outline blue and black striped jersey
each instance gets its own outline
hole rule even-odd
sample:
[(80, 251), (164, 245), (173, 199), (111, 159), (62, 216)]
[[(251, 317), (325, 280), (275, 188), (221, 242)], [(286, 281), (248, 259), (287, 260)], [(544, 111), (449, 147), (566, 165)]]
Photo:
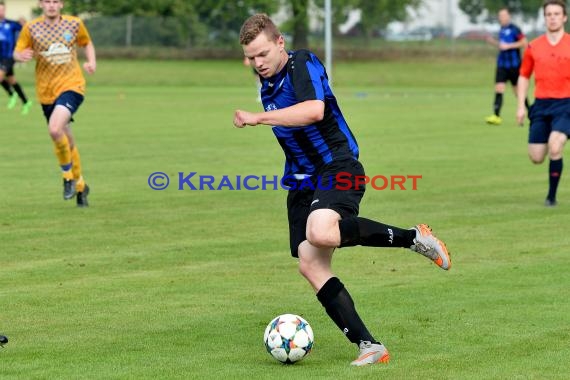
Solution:
[[(510, 49), (508, 50), (501, 50), (498, 55), (497, 60), (497, 66), (500, 68), (512, 69), (513, 68), (519, 68), (521, 61), (520, 49)], [(500, 28), (499, 35), (499, 43), (514, 43), (520, 40), (525, 37), (521, 30), (517, 26), (513, 24), (509, 24), (508, 26), (504, 26)]]
[(0, 59), (9, 59), (13, 57), (13, 53), (18, 36), (19, 32), (23, 29), (22, 28), (21, 24), (15, 21), (5, 19), (0, 22)]
[(350, 159), (358, 159), (359, 151), (357, 142), (344, 118), (329, 84), (327, 74), (323, 65), (314, 54), (306, 50), (289, 51), (289, 58), (286, 66), (277, 74), (267, 79), (261, 78), (262, 82), (261, 95), (263, 106), (266, 111), (281, 109), (309, 100), (322, 100), (325, 104), (324, 119), (314, 124), (295, 127), (273, 126), (273, 131), (285, 154), (286, 159), (284, 172), (284, 176), (294, 176), (300, 179), (317, 173), (322, 166), (335, 160)]

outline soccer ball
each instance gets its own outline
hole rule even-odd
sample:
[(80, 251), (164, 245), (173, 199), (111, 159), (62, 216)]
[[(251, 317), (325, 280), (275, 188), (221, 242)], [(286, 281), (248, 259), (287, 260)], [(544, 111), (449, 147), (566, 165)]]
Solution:
[(264, 342), (267, 350), (273, 358), (283, 363), (291, 364), (299, 361), (309, 354), (312, 348), (314, 340), (313, 332), (311, 327), (306, 320), (299, 316), (291, 314), (285, 314), (277, 317), (272, 320), (265, 329), (264, 338)]

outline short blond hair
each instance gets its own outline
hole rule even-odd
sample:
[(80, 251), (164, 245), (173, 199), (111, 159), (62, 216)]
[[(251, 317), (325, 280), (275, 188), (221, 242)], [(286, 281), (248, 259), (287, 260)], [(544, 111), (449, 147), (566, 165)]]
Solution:
[(277, 41), (282, 34), (267, 14), (255, 14), (247, 19), (243, 24), (240, 31), (240, 45), (247, 45), (264, 32), (270, 40)]

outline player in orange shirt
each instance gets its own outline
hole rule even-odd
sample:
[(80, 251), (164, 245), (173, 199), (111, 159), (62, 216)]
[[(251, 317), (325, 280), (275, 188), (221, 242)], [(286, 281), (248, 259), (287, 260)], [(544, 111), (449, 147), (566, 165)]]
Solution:
[(42, 16), (26, 24), (22, 30), (15, 48), (14, 57), (17, 61), (26, 62), (36, 58), (36, 91), (48, 123), (49, 133), (53, 141), (56, 155), (62, 170), (64, 187), (63, 196), (66, 201), (77, 195), (77, 206), (82, 207), (88, 206), (87, 197), (89, 189), (82, 176), (79, 152), (71, 131), (70, 124), (73, 120), (73, 116), (83, 101), (85, 92), (85, 81), (77, 57), (76, 46), (84, 48), (87, 61), (83, 65), (83, 69), (89, 74), (93, 74), (96, 69), (95, 48), (83, 23), (79, 18), (61, 14), (64, 0), (40, 0), (39, 5), (43, 12)]
[(531, 161), (536, 164), (542, 163), (548, 153), (550, 158), (549, 173), (549, 189), (545, 205), (551, 207), (557, 205), (556, 194), (563, 167), (562, 155), (564, 146), (570, 135), (570, 35), (565, 32), (564, 27), (567, 17), (565, 2), (561, 0), (546, 0), (543, 4), (543, 9), (546, 25), (546, 33), (532, 41), (524, 55), (519, 75), (517, 122), (522, 124), (526, 114), (525, 99), (528, 91), (530, 78), (533, 72), (535, 76), (535, 102), (529, 111), (530, 126), (528, 143), (528, 151)]

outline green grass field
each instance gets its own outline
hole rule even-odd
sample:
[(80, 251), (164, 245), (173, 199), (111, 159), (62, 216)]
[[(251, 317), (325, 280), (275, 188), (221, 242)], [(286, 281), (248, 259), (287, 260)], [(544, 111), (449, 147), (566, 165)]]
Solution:
[[(337, 251), (334, 269), (351, 292), (360, 313), (372, 332), (389, 347), (393, 360), (386, 366), (351, 368), (348, 364), (358, 353), (330, 321), (289, 255), (284, 191), (178, 191), (176, 186), (177, 172), (207, 175), (282, 175), (283, 155), (268, 126), (238, 130), (231, 125), (234, 109), (259, 110), (252, 76), (238, 58), (235, 62), (144, 62), (100, 61), (97, 74), (89, 80), (88, 97), (76, 117), (75, 134), (81, 153), (85, 176), (92, 189), (89, 209), (77, 209), (74, 203), (62, 201), (59, 171), (39, 105), (26, 117), (0, 107), (2, 134), (0, 151), (0, 332), (11, 340), (0, 352), (0, 379), (187, 379), (191, 378), (328, 379), (374, 378), (395, 379), (567, 379), (570, 372), (570, 303), (570, 236), (566, 230), (570, 214), (570, 182), (563, 176), (557, 209), (542, 206), (547, 188), (547, 166), (532, 166), (526, 155), (527, 128), (514, 126), (515, 100), (510, 93), (505, 98), (503, 126), (490, 128), (482, 120), (492, 111), (493, 61), (337, 63), (334, 68), (335, 93), (360, 144), (362, 161), (369, 175), (422, 174), (417, 191), (366, 191), (360, 215), (404, 227), (428, 222), (451, 249), (454, 268), (446, 273), (410, 251), (358, 247)], [(315, 331), (315, 349), (306, 360), (292, 366), (281, 366), (266, 353), (262, 341), (265, 326), (273, 317), (284, 312), (304, 315)], [(166, 191), (152, 191), (146, 181), (154, 171), (167, 172), (173, 181)], [(29, 94), (33, 95), (31, 64), (16, 71)]]

